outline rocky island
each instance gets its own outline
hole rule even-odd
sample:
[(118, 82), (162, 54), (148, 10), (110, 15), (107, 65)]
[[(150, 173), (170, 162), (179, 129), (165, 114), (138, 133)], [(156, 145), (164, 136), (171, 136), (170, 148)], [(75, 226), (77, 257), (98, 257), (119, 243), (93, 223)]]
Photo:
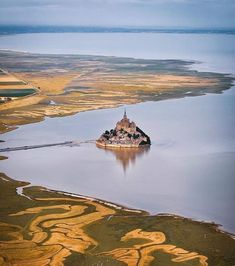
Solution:
[(148, 145), (151, 145), (150, 137), (143, 132), (140, 128), (136, 126), (135, 122), (130, 122), (125, 111), (122, 120), (118, 121), (115, 128), (110, 130), (111, 131), (106, 130), (100, 137), (96, 142), (97, 146), (101, 147), (122, 148), (135, 148)]

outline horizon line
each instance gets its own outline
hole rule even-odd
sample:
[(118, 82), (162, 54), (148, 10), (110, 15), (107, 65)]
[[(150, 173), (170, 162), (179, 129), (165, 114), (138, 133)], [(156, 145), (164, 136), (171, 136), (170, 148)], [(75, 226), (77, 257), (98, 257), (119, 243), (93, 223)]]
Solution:
[(140, 25), (136, 26), (130, 25), (109, 25), (111, 26), (103, 25), (76, 25), (70, 24), (72, 25), (62, 24), (12, 24), (7, 23), (9, 24), (2, 23), (4, 24), (0, 24), (0, 27), (61, 27), (82, 28), (95, 28), (116, 29), (165, 29), (190, 29), (211, 30), (217, 30), (215, 29), (224, 30), (235, 30), (235, 26), (229, 26), (231, 27), (225, 26), (164, 26), (158, 25), (154, 26), (148, 25)]

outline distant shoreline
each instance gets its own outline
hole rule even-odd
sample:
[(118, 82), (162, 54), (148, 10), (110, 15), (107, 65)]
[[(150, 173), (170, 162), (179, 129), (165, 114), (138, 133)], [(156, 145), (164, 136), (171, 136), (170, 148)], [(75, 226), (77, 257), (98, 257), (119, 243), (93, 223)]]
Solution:
[[(26, 97), (6, 103), (0, 105), (1, 114), (0, 133), (4, 133), (14, 129), (20, 125), (42, 121), (46, 117), (53, 117), (73, 115), (78, 112), (115, 107), (122, 105), (151, 101), (155, 101), (203, 95), (207, 93), (220, 93), (232, 87), (234, 79), (232, 75), (213, 72), (204, 72), (192, 70), (190, 66), (194, 64), (194, 61), (162, 59), (138, 59), (127, 57), (76, 55), (40, 54), (8, 51), (4, 50), (0, 50), (0, 68), (5, 69), (16, 76), (20, 80), (26, 81), (36, 88), (40, 88), (40, 92), (36, 95)], [(18, 111), (12, 113), (13, 109)]]
[(226, 34), (235, 35), (235, 28), (185, 28), (163, 27), (118, 27), (86, 26), (59, 26), (39, 25), (35, 26), (13, 25), (2, 25), (0, 28), (0, 35), (26, 34), (35, 33), (165, 33), (188, 34)]

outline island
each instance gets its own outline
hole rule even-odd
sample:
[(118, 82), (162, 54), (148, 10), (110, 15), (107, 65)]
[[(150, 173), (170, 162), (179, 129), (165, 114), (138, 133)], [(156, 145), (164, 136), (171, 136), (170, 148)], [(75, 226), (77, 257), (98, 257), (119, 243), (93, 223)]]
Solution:
[(100, 147), (123, 148), (134, 148), (151, 145), (151, 141), (149, 136), (143, 132), (140, 128), (136, 126), (135, 122), (131, 122), (128, 118), (125, 110), (122, 120), (118, 121), (115, 128), (110, 130), (111, 131), (106, 130), (100, 137), (96, 142), (96, 145)]

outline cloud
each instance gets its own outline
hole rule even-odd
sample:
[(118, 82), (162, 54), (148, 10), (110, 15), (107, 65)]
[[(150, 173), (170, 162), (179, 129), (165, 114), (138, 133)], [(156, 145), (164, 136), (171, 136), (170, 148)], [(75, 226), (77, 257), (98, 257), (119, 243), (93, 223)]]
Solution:
[(234, 14), (235, 0), (0, 0), (0, 24), (38, 24), (69, 25), (86, 25), (109, 26), (178, 26), (215, 27), (219, 26), (223, 27), (235, 27), (235, 18)]
[(227, 4), (228, 8), (235, 5), (235, 0), (65, 0), (9, 0), (0, 0), (1, 8), (7, 8), (12, 7), (10, 8), (19, 7), (25, 8), (38, 7), (46, 7), (50, 6), (65, 7), (71, 7), (71, 8), (80, 6), (85, 5), (83, 6), (98, 5), (122, 5), (126, 6), (133, 5), (146, 5), (144, 6), (153, 5), (157, 6), (160, 5), (186, 5), (184, 6), (191, 5), (201, 5), (202, 7), (205, 5), (216, 5), (223, 6)]
[(209, 4), (218, 4), (222, 5), (227, 4), (234, 4), (234, 0), (65, 0), (12, 0), (0, 0), (0, 2), (1, 8), (6, 7), (21, 7), (54, 6), (73, 6), (84, 5), (95, 4), (106, 5), (106, 4), (116, 5), (123, 4), (121, 5), (140, 4), (148, 5), (171, 4)]

